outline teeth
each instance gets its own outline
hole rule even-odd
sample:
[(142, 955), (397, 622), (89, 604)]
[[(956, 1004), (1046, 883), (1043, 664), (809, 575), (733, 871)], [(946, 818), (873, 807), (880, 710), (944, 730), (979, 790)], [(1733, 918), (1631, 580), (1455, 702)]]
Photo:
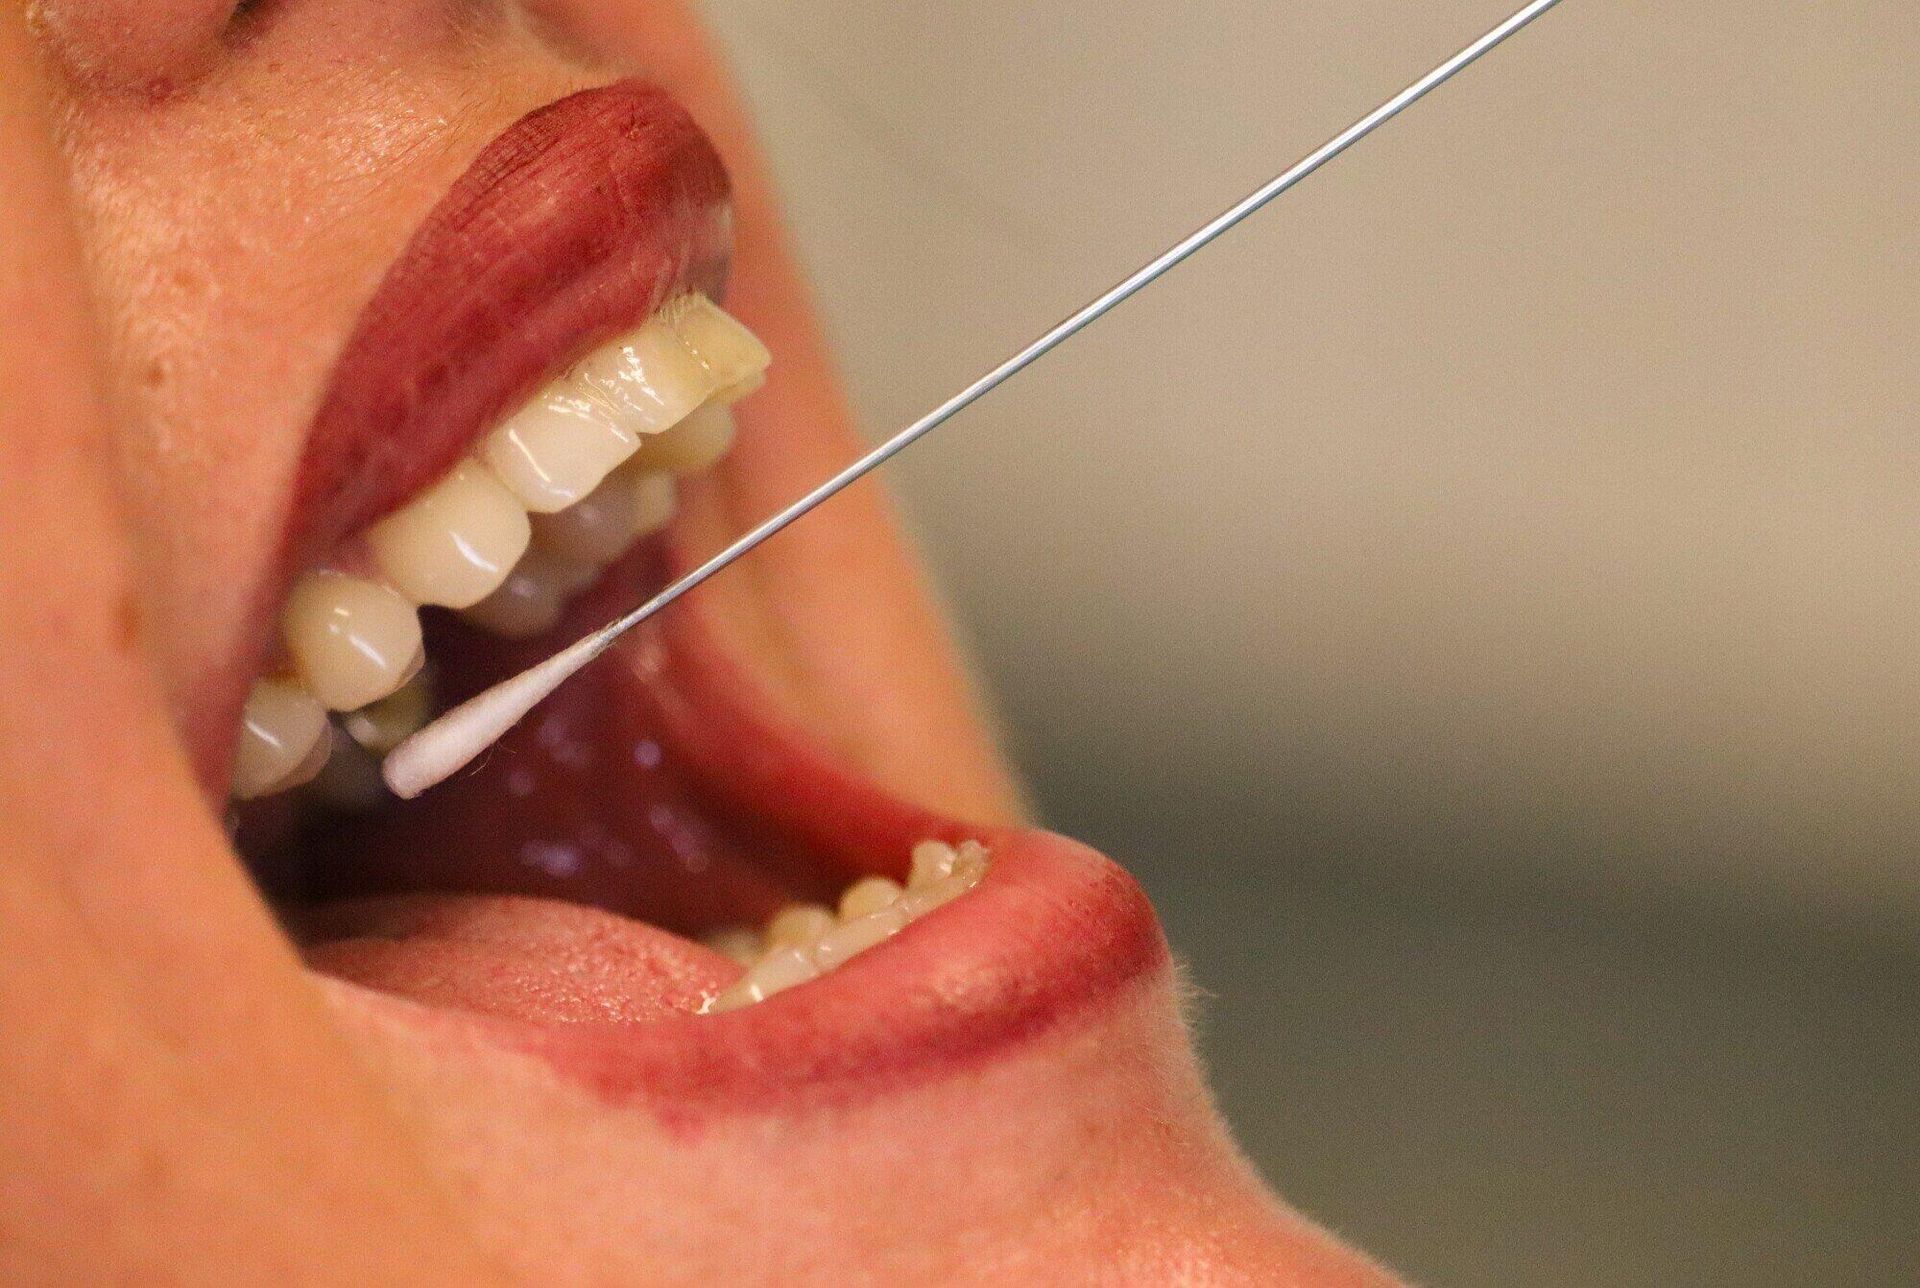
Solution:
[(529, 543), (530, 529), (527, 512), (514, 493), (477, 461), (462, 461), (448, 475), (368, 530), (366, 538), (377, 568), (392, 586), (416, 603), (463, 608), (480, 601), (502, 583)]
[(770, 945), (809, 945), (836, 924), (835, 912), (824, 906), (816, 904), (793, 904), (782, 909), (767, 923), (766, 940)]
[(762, 955), (766, 945), (759, 931), (743, 926), (730, 926), (711, 932), (702, 939), (706, 946), (746, 966), (750, 965)]
[(579, 564), (604, 565), (619, 556), (640, 537), (661, 529), (671, 518), (675, 509), (674, 479), (669, 475), (628, 468), (617, 469), (589, 495), (558, 513), (537, 516), (533, 522), (534, 541), (541, 551)]
[(343, 729), (336, 726), (330, 729), (331, 753), (317, 775), (308, 786), (308, 795), (336, 811), (356, 813), (369, 811), (392, 798), (380, 776), (379, 764), (375, 754)]
[(305, 687), (330, 710), (355, 710), (394, 692), (417, 670), (422, 656), (421, 631), (415, 606), (393, 590), (380, 584), (338, 572), (322, 571), (305, 575), (295, 584), (282, 618), (283, 637)]
[(423, 727), (433, 714), (434, 690), (431, 668), (423, 668), (395, 692), (361, 709), (346, 713), (340, 719), (341, 726), (357, 745), (376, 755), (383, 755), (412, 733)]
[(543, 514), (558, 512), (586, 497), (617, 466), (633, 455), (640, 442), (635, 432), (620, 424), (611, 410), (566, 388), (569, 382), (563, 377), (495, 430), (482, 442), (481, 456), (529, 510)]
[(963, 841), (957, 848), (935, 840), (927, 840), (915, 846), (911, 855), (909, 887), (915, 889), (940, 881), (954, 873), (957, 868), (965, 869), (977, 878), (978, 872), (983, 871), (987, 854), (985, 847), (976, 841)]
[(635, 463), (644, 469), (664, 471), (682, 477), (699, 473), (709, 468), (723, 456), (733, 440), (735, 430), (732, 412), (715, 396), (671, 428), (646, 440), (640, 447)]
[(709, 392), (730, 403), (758, 388), (771, 359), (767, 349), (752, 332), (703, 295), (690, 295), (663, 310), (686, 347), (709, 373), (714, 383)]
[(234, 762), (232, 792), (237, 799), (251, 799), (298, 785), (319, 769), (319, 761), (309, 765), (316, 747), (323, 746), (327, 728), (326, 711), (315, 698), (295, 681), (265, 678), (255, 684), (243, 707), (241, 733)]
[(576, 367), (570, 378), (618, 411), (623, 425), (640, 433), (657, 433), (675, 424), (729, 380), (719, 379), (680, 337), (664, 309), (633, 333), (592, 353)]
[(598, 568), (564, 561), (537, 548), (529, 550), (498, 590), (461, 614), (466, 620), (495, 635), (513, 639), (529, 638), (545, 633), (557, 624), (570, 597), (598, 576)]
[(881, 910), (894, 902), (902, 892), (902, 887), (891, 879), (875, 875), (854, 883), (843, 894), (838, 908), (841, 920), (850, 921)]
[[(307, 574), (294, 585), (280, 622), (295, 679), (262, 681), (237, 753), (234, 794), (244, 797), (287, 788), (317, 772), (334, 740), (322, 736), (325, 710), (349, 713), (340, 722), (359, 746), (381, 755), (431, 715), (431, 688), (394, 697), (425, 659), (417, 605), (451, 607), (482, 628), (513, 639), (540, 635), (557, 624), (569, 600), (635, 541), (668, 523), (676, 504), (674, 479), (700, 472), (726, 452), (734, 433), (728, 405), (762, 384), (770, 355), (751, 332), (702, 295), (671, 299), (639, 328), (589, 354), (484, 437), (472, 456), (363, 534), (373, 571), (365, 577), (329, 569)], [(300, 704), (287, 694), (300, 694), (322, 709), (319, 723)], [(345, 760), (328, 781), (349, 773)]]
[(703, 1007), (707, 1013), (723, 1012), (751, 1004), (834, 969), (853, 956), (884, 941), (917, 918), (973, 889), (985, 875), (988, 852), (979, 842), (965, 841), (958, 848), (930, 840), (914, 848), (911, 883), (907, 889), (884, 877), (861, 878), (843, 893), (838, 917), (819, 904), (795, 904), (784, 907), (768, 921), (764, 938), (738, 927), (715, 933), (707, 942), (741, 961), (750, 948), (762, 949), (742, 976)]
[(792, 946), (780, 946), (772, 949), (747, 970), (741, 979), (717, 997), (709, 1009), (716, 1011), (728, 1010), (763, 1000), (768, 996), (817, 977), (822, 972), (805, 950)]
[(905, 926), (910, 919), (904, 910), (894, 905), (857, 918), (844, 921), (826, 934), (813, 947), (813, 959), (823, 972), (838, 966), (851, 957), (881, 942)]

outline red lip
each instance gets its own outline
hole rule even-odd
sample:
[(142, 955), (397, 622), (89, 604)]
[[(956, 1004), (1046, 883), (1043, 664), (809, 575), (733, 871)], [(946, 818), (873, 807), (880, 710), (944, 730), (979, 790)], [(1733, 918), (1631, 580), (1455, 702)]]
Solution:
[(297, 477), (287, 531), (288, 562), (296, 568), (395, 506), (450, 467), (481, 431), (571, 358), (650, 314), (670, 293), (689, 288), (718, 292), (730, 251), (729, 181), (710, 140), (671, 95), (639, 82), (625, 81), (567, 97), (528, 114), (489, 143), (423, 222), (363, 312), (330, 380)]

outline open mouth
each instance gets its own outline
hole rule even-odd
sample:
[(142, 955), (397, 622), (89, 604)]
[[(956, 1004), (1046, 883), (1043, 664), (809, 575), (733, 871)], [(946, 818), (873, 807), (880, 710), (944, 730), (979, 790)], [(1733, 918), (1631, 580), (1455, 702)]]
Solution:
[[(384, 794), (378, 758), (432, 715), (551, 653), (663, 586), (705, 539), (675, 517), (681, 498), (735, 471), (732, 411), (780, 360), (722, 308), (730, 235), (726, 174), (706, 137), (664, 93), (628, 81), (569, 97), (525, 117), (489, 145), (422, 225), (361, 317), (316, 419), (288, 522), (282, 596), (263, 613), (264, 665), (244, 703), (230, 777), (240, 848), (315, 970), (401, 1000), (404, 1013), (538, 1053), (603, 1090), (724, 1099), (747, 1089), (865, 1087), (949, 1065), (1079, 1017), (1165, 963), (1165, 946), (1140, 890), (1113, 863), (1060, 837), (942, 817), (877, 786), (779, 708), (757, 659), (731, 647), (720, 609), (694, 596), (587, 668), (466, 773), (408, 803)], [(807, 434), (807, 425), (772, 415), (757, 432)]]

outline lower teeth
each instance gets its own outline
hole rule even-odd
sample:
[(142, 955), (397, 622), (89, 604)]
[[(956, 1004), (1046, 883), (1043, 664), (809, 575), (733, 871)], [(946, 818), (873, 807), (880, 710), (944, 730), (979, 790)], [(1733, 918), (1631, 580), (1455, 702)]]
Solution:
[(909, 884), (903, 889), (887, 877), (869, 877), (856, 882), (842, 894), (837, 917), (822, 905), (790, 904), (770, 918), (764, 932), (737, 926), (715, 931), (706, 938), (708, 946), (748, 966), (739, 980), (703, 1004), (701, 1013), (718, 1013), (750, 1005), (832, 970), (851, 957), (887, 939), (919, 917), (973, 889), (985, 875), (989, 852), (977, 841), (962, 841), (957, 847), (929, 839), (914, 847)]

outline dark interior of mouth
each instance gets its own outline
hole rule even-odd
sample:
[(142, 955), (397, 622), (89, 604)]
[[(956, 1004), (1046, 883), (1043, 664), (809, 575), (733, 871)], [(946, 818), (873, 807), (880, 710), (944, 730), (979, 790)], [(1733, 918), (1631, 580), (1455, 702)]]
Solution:
[[(238, 841), (260, 882), (297, 931), (310, 926), (313, 906), (330, 900), (405, 894), (533, 896), (605, 909), (689, 938), (726, 926), (757, 925), (787, 901), (832, 901), (854, 874), (845, 847), (830, 852), (761, 808), (706, 757), (688, 758), (671, 731), (704, 716), (660, 676), (665, 645), (659, 633), (644, 629), (562, 687), (472, 767), (413, 801), (390, 800), (357, 814), (282, 797), (255, 803), (243, 812)], [(669, 562), (663, 541), (649, 538), (612, 566), (552, 632), (534, 640), (510, 641), (484, 634), (444, 611), (426, 610), (422, 617), (442, 710), (538, 660), (666, 584)], [(767, 749), (740, 745), (740, 757), (766, 756)], [(872, 869), (891, 865), (876, 855)]]

